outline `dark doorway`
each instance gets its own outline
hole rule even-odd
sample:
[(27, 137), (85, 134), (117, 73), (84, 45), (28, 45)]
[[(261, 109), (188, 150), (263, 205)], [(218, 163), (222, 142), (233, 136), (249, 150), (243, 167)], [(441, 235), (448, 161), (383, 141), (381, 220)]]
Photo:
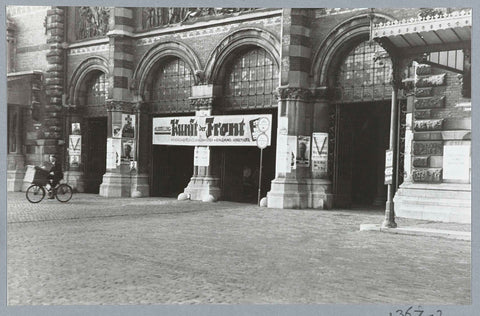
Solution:
[(335, 207), (342, 208), (372, 206), (375, 200), (384, 195), (386, 187), (383, 183), (384, 159), (385, 151), (388, 147), (390, 112), (389, 103), (381, 102), (363, 103), (337, 105), (337, 145), (335, 153), (335, 168), (334, 177)]
[(93, 118), (87, 119), (84, 134), (86, 154), (84, 161), (85, 171), (85, 192), (90, 193), (99, 193), (99, 188), (106, 170), (106, 154), (107, 132), (107, 117), (102, 118)]
[(150, 191), (151, 196), (175, 197), (182, 193), (189, 182), (193, 174), (193, 170), (194, 146), (164, 146), (154, 145), (152, 148), (152, 158), (151, 193)]
[[(251, 203), (257, 203), (260, 166), (260, 149), (256, 147), (229, 147), (219, 147), (221, 158), (221, 177), (222, 200)], [(261, 197), (264, 197), (270, 189), (271, 183), (275, 176), (275, 150), (273, 145), (264, 149), (263, 154), (262, 182), (261, 187)]]

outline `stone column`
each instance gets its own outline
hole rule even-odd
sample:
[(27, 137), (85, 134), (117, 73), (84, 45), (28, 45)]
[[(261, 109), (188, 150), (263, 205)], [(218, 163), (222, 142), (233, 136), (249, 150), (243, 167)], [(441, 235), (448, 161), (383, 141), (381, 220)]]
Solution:
[[(122, 122), (122, 113), (127, 113), (134, 114), (134, 104), (132, 95), (129, 89), (129, 81), (132, 77), (134, 67), (133, 62), (134, 46), (132, 38), (133, 33), (133, 9), (124, 7), (113, 7), (110, 12), (109, 21), (109, 27), (110, 31), (108, 33), (110, 49), (109, 50), (110, 68), (108, 77), (109, 83), (108, 99), (106, 103), (108, 119), (107, 146), (119, 142), (113, 137), (112, 130), (112, 124), (120, 125)], [(121, 161), (120, 164), (110, 168), (108, 166), (101, 185), (99, 195), (107, 197), (130, 197), (132, 193), (131, 182), (131, 166), (129, 161)], [(115, 148), (111, 147), (107, 149), (107, 155)], [(138, 137), (137, 132), (134, 136)]]
[(16, 28), (15, 23), (11, 19), (7, 17), (7, 27), (6, 25), (7, 30), (7, 34), (6, 38), (7, 42), (7, 73), (15, 72), (15, 54), (16, 56), (15, 50), (15, 46), (16, 42), (15, 35)]
[(152, 135), (149, 127), (150, 125), (149, 107), (144, 102), (139, 102), (135, 104), (136, 121), (136, 152), (135, 156), (136, 162), (136, 167), (132, 170), (131, 197), (144, 197), (149, 196), (150, 191), (149, 186), (149, 172), (150, 168), (149, 163), (149, 149), (152, 142), (151, 137)]
[[(183, 192), (192, 200), (215, 201), (221, 196), (220, 181), (219, 177), (214, 177), (211, 172), (212, 158), (210, 146), (196, 146), (195, 151), (200, 150), (204, 150), (208, 151), (208, 156), (210, 157), (208, 166), (204, 166), (194, 165), (194, 173), (189, 183)], [(191, 105), (195, 108), (197, 117), (207, 116), (211, 115), (213, 100), (218, 89), (218, 87), (211, 85), (198, 85), (192, 87), (192, 96), (190, 100)]]

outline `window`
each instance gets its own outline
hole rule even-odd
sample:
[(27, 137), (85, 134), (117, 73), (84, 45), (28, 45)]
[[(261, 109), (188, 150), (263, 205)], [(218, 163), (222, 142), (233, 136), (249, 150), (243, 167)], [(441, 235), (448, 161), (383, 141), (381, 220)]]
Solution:
[(98, 75), (94, 75), (88, 82), (87, 85), (86, 102), (87, 106), (93, 106), (104, 105), (106, 100), (108, 96), (107, 89), (108, 91), (108, 81), (106, 81), (105, 73), (99, 73)]
[(175, 58), (165, 63), (158, 71), (157, 77), (153, 84), (152, 95), (151, 99), (153, 102), (153, 111), (157, 113), (176, 112), (192, 112), (189, 102), (189, 98), (191, 95), (191, 88), (194, 83), (194, 79), (188, 66), (184, 61), (178, 58)]
[(219, 105), (225, 109), (242, 109), (265, 108), (276, 107), (277, 104), (273, 94), (278, 85), (278, 72), (277, 67), (270, 55), (263, 49), (259, 48), (255, 48), (244, 53), (235, 59), (226, 73), (224, 87), (224, 101)]
[(392, 89), (390, 82), (391, 81), (392, 67), (391, 61), (386, 52), (379, 44), (365, 41), (354, 48), (346, 57), (341, 65), (339, 70), (336, 91), (336, 100), (351, 102), (387, 99), (391, 97)]

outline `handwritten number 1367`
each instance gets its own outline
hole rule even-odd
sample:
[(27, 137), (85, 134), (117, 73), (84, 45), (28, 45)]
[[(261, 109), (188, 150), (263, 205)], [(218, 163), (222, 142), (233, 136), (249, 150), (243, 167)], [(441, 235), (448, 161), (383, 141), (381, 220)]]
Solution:
[[(406, 310), (405, 311), (400, 309), (396, 310), (395, 314), (394, 315), (391, 311), (389, 314), (389, 316), (421, 316), (423, 315), (425, 311), (420, 309), (413, 310), (412, 311), (413, 307), (410, 307)], [(434, 313), (426, 315), (424, 316), (442, 316), (442, 312), (441, 310), (437, 310), (435, 315)]]

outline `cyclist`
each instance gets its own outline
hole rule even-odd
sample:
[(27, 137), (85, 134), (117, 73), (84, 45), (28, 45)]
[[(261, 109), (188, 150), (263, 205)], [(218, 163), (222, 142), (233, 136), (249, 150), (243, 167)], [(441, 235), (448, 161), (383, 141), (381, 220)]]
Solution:
[(54, 196), (52, 192), (52, 189), (56, 187), (60, 180), (63, 179), (63, 173), (62, 169), (61, 164), (57, 162), (57, 158), (56, 155), (50, 155), (50, 162), (52, 165), (48, 178), (50, 182), (50, 186), (48, 196), (49, 199), (54, 199)]

